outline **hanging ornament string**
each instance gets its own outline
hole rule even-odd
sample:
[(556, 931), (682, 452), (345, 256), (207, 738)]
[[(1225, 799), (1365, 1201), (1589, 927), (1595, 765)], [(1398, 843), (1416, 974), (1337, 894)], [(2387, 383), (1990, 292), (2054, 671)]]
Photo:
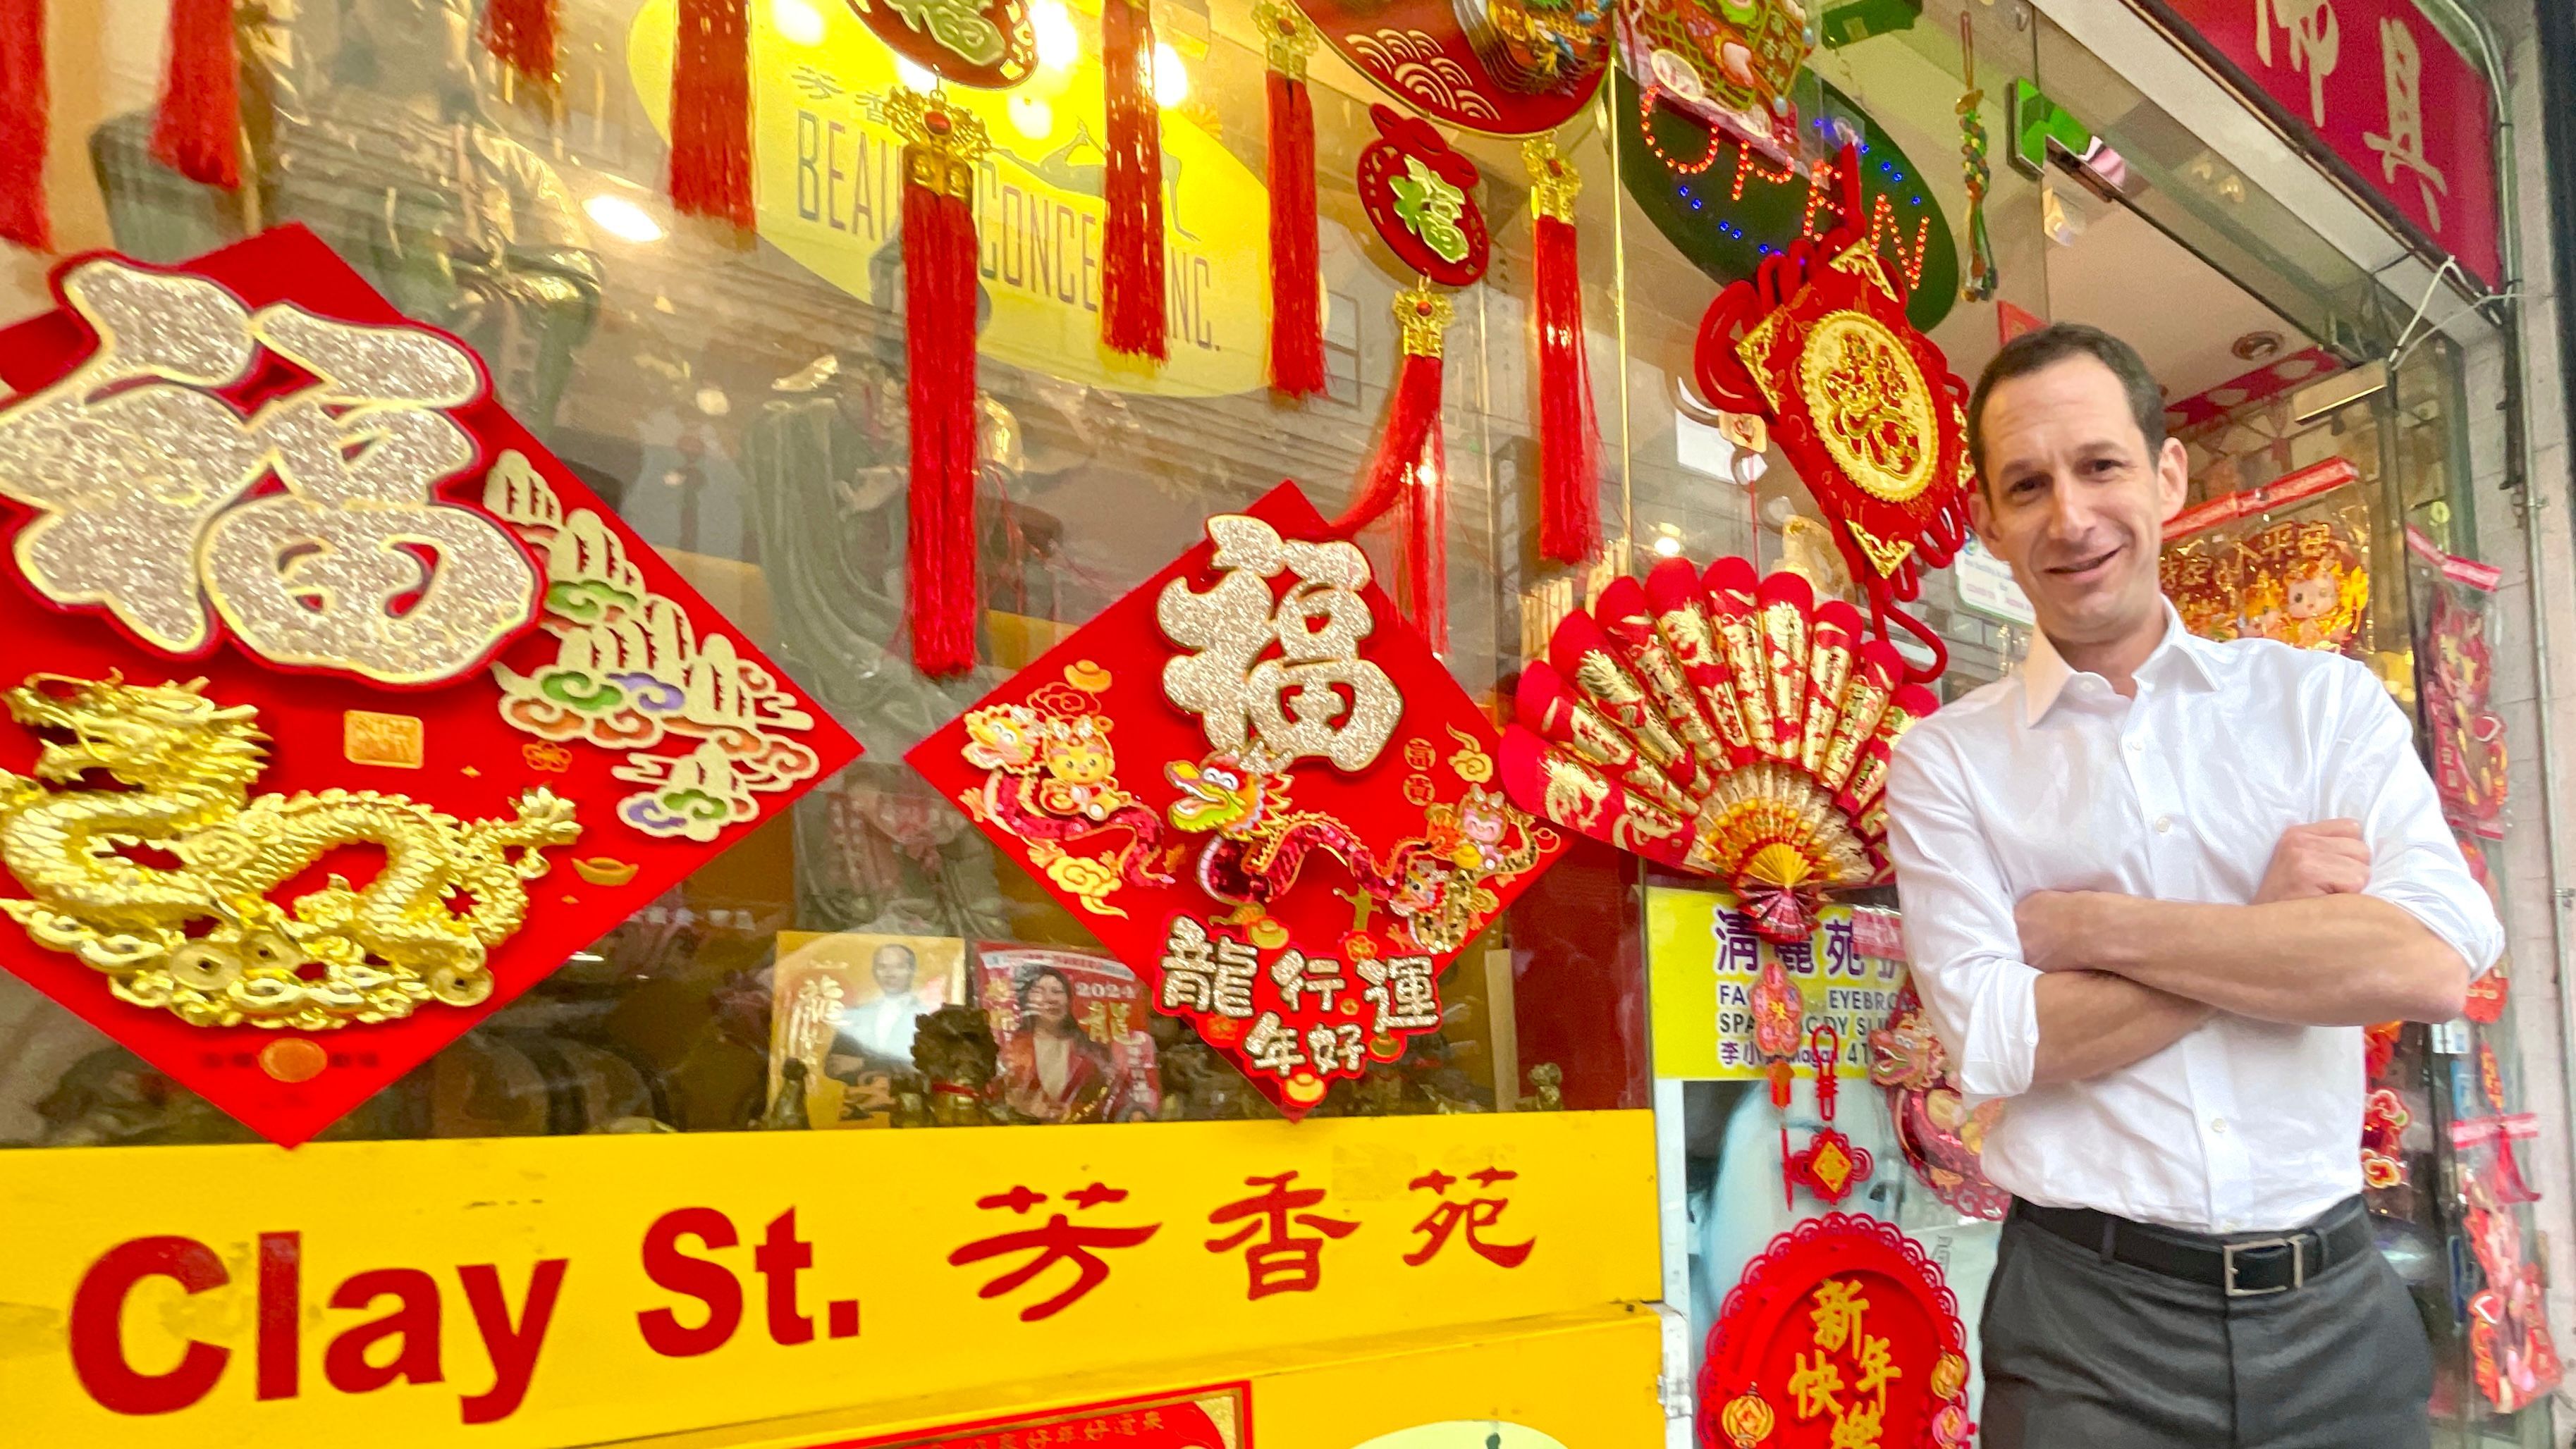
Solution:
[(1962, 134), (1962, 168), (1967, 198), (1970, 255), (1962, 276), (1961, 296), (1968, 301), (1990, 300), (1997, 292), (2000, 276), (1992, 251), (1984, 205), (1991, 182), (1988, 137), (1981, 118), (1982, 90), (1976, 85), (1973, 14), (1964, 10), (1959, 21), (1965, 92), (1957, 104)]
[(44, 44), (45, 6), (42, 0), (0, 0), (0, 238), (37, 251), (51, 250), (49, 209), (44, 187), (44, 166), (49, 140), (49, 91)]
[(153, 157), (193, 181), (229, 191), (240, 185), (240, 111), (232, 0), (173, 0), (170, 11), (167, 71), (151, 144)]
[(1533, 137), (1523, 142), (1523, 157), (1532, 181), (1533, 259), (1541, 469), (1539, 550), (1543, 558), (1566, 563), (1583, 563), (1600, 547), (1598, 432), (1592, 403), (1574, 213), (1582, 179), (1547, 137)]
[(1839, 1090), (1840, 1031), (1829, 1022), (1820, 1022), (1809, 1036), (1816, 1074), (1816, 1101), (1822, 1125), (1811, 1136), (1806, 1147), (1795, 1155), (1788, 1154), (1785, 1122), (1782, 1129), (1784, 1189), (1787, 1205), (1794, 1211), (1796, 1189), (1802, 1185), (1828, 1205), (1839, 1205), (1859, 1183), (1869, 1178), (1874, 1166), (1870, 1152), (1856, 1146), (1835, 1124)]
[(1271, 320), (1271, 387), (1284, 397), (1298, 398), (1325, 390), (1314, 129), (1305, 68), (1319, 41), (1313, 26), (1289, 0), (1264, 0), (1254, 8), (1254, 21), (1266, 40)]
[(1112, 350), (1162, 361), (1168, 356), (1159, 106), (1152, 89), (1155, 43), (1149, 0), (1104, 0), (1101, 12), (1107, 138), (1101, 335)]
[(553, 0), (487, 0), (481, 38), (486, 49), (520, 76), (538, 87), (551, 90), (557, 82), (558, 19)]
[(682, 214), (719, 219), (745, 231), (754, 226), (747, 0), (679, 0), (671, 99), (671, 145), (669, 191), (675, 208)]
[(982, 121), (936, 92), (926, 95), (897, 85), (885, 101), (886, 117), (903, 140), (902, 232), (905, 274), (910, 456), (907, 574), (914, 661), (924, 674), (960, 674), (975, 665), (975, 625), (978, 602), (976, 367), (977, 240), (972, 205), (977, 163), (990, 144)]

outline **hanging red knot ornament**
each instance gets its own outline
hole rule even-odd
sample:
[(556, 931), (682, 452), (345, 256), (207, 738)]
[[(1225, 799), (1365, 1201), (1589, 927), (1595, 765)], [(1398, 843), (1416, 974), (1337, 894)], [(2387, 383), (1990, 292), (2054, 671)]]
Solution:
[(1307, 61), (1320, 42), (1312, 25), (1288, 0), (1263, 0), (1252, 12), (1267, 49), (1267, 180), (1270, 197), (1271, 385), (1283, 397), (1296, 398), (1323, 392), (1325, 387), (1313, 117), (1306, 81)]
[(0, 238), (37, 251), (51, 250), (49, 211), (44, 186), (44, 164), (49, 138), (49, 93), (44, 46), (45, 8), (42, 0), (0, 0)]
[(487, 0), (481, 36), (486, 50), (521, 77), (543, 89), (552, 90), (558, 78), (558, 20), (554, 0)]
[(907, 567), (914, 662), (925, 674), (960, 674), (974, 666), (978, 543), (976, 523), (977, 433), (975, 413), (977, 242), (972, 203), (978, 162), (990, 146), (984, 123), (935, 92), (926, 95), (897, 85), (885, 99), (885, 117), (904, 141), (902, 214), (911, 454)]
[(170, 11), (169, 48), (165, 85), (151, 141), (153, 157), (193, 181), (230, 191), (240, 184), (240, 109), (232, 0), (173, 0)]
[(1471, 161), (1451, 148), (1430, 124), (1377, 104), (1370, 111), (1381, 138), (1362, 151), (1356, 171), (1359, 200), (1381, 238), (1422, 279), (1396, 297), (1393, 310), (1400, 334), (1401, 365), (1380, 437), (1351, 506), (1333, 525), (1334, 536), (1344, 537), (1395, 509), (1399, 531), (1396, 599), (1400, 610), (1439, 653), (1446, 646), (1445, 451), (1440, 429), (1443, 380), (1442, 342), (1455, 308), (1431, 287), (1464, 287), (1482, 278), (1490, 258), (1490, 236), (1472, 193), (1482, 178)]
[(1153, 91), (1155, 40), (1149, 0), (1102, 0), (1101, 17), (1107, 129), (1102, 314), (1102, 339), (1115, 351), (1163, 361), (1168, 357), (1159, 105)]
[(1700, 326), (1694, 358), (1697, 389), (1713, 408), (1761, 414), (1829, 520), (1851, 575), (1867, 593), (1875, 631), (1887, 638), (1891, 621), (1915, 636), (1934, 659), (1929, 667), (1907, 666), (1905, 680), (1925, 684), (1946, 666), (1946, 646), (1934, 631), (1896, 606), (1919, 597), (1923, 568), (1947, 566), (1967, 535), (1967, 496), (1975, 478), (1965, 442), (1964, 383), (1950, 372), (1941, 351), (1907, 320), (1905, 291), (1879, 261), (1863, 209), (1856, 150), (1847, 145), (1817, 186), (1838, 186), (1841, 221), (1819, 244), (1800, 240), (1763, 262), (1755, 276), (1728, 286), (1710, 306)]
[(718, 219), (746, 232), (754, 226), (747, 0), (679, 0), (670, 107), (671, 145), (668, 185), (674, 208), (683, 214)]
[(1539, 398), (1540, 484), (1539, 550), (1543, 558), (1568, 563), (1583, 563), (1601, 546), (1598, 511), (1598, 432), (1591, 396), (1575, 222), (1581, 175), (1560, 155), (1552, 137), (1532, 137), (1523, 142), (1522, 153), (1532, 184), (1534, 307)]
[(1812, 1134), (1806, 1147), (1795, 1155), (1787, 1151), (1787, 1126), (1781, 1127), (1785, 1202), (1794, 1211), (1796, 1188), (1803, 1186), (1828, 1205), (1839, 1205), (1859, 1183), (1868, 1179), (1875, 1167), (1871, 1153), (1855, 1145), (1835, 1124), (1839, 1091), (1840, 1034), (1831, 1023), (1818, 1023), (1809, 1038), (1816, 1075), (1816, 1104), (1822, 1125)]

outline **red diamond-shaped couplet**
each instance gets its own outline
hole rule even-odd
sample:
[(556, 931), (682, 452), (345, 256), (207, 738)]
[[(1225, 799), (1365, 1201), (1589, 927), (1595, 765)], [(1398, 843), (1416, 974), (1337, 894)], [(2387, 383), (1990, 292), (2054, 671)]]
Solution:
[(450, 336), (408, 322), (312, 234), (290, 226), (171, 269), (94, 254), (55, 273), (58, 310), (0, 332), (0, 536), (10, 538), (0, 612), (0, 963), (271, 1141), (302, 1142), (439, 1049), (858, 753), (858, 745), (493, 400), (479, 359)]
[(1374, 583), (1356, 547), (1324, 541), (1325, 521), (1293, 485), (1282, 484), (1244, 513), (1210, 519), (1209, 537), (909, 753), (908, 760), (1153, 987), (1156, 1009), (1186, 1018), (1293, 1119), (1318, 1105), (1332, 1082), (1402, 1056), (1407, 1040), (1440, 1026), (1437, 976), (1458, 951), (1563, 851), (1561, 836), (1512, 807), (1493, 783), (1496, 732)]

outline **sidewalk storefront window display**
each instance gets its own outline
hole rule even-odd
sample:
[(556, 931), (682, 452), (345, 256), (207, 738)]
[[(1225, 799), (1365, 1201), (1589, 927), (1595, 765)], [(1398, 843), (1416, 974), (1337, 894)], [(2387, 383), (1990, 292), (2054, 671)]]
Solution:
[[(1, 111), (0, 228), (22, 253), (0, 338), (0, 627), (0, 1198), (27, 1241), (0, 1283), (33, 1425), (81, 1443), (435, 1438), (468, 1424), (500, 1444), (1548, 1446), (1971, 1443), (1976, 1313), (2004, 1200), (1976, 1159), (1998, 1106), (1963, 1096), (1907, 979), (1882, 802), (1894, 740), (2025, 653), (2032, 617), (1967, 532), (1966, 382), (2017, 325), (2080, 317), (2135, 336), (2164, 381), (2195, 480), (2164, 574), (2192, 629), (2349, 653), (2420, 714), (2450, 816), (2473, 851), (2503, 848), (2507, 743), (2486, 694), (2506, 616), (2477, 564), (2456, 348), (2296, 257), (2295, 217), (2250, 248), (2151, 104), (2120, 105), (2048, 14), (1985, 4), (1266, 0), (373, 0), (171, 5), (167, 21), (54, 0), (51, 30), (0, 35), (0, 70), (54, 79)], [(2371, 1206), (2447, 1357), (2437, 1415), (2503, 1428), (2554, 1384), (2511, 1015), (2500, 992), (2464, 1022), (2375, 1036)], [(2497, 225), (2439, 126), (2397, 137), (2413, 234)], [(73, 23), (132, 30), (105, 69), (61, 42)]]

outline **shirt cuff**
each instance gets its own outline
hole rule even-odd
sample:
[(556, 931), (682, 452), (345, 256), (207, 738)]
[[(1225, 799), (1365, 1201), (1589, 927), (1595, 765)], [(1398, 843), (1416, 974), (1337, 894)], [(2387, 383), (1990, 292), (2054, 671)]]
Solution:
[[(2364, 893), (2402, 908), (2458, 954), (2473, 979), (2492, 969), (2502, 957), (2504, 944), (2502, 926), (2491, 910), (2481, 909), (2472, 914), (2463, 911), (2451, 897), (2403, 890), (2367, 889)], [(2483, 896), (2477, 903), (2484, 908)]]
[(1969, 1006), (1955, 1069), (1957, 1083), (1970, 1102), (2018, 1096), (2029, 1089), (2034, 1075), (2039, 1036), (2035, 991), (2041, 972), (2021, 961), (2002, 961), (1989, 966)]

